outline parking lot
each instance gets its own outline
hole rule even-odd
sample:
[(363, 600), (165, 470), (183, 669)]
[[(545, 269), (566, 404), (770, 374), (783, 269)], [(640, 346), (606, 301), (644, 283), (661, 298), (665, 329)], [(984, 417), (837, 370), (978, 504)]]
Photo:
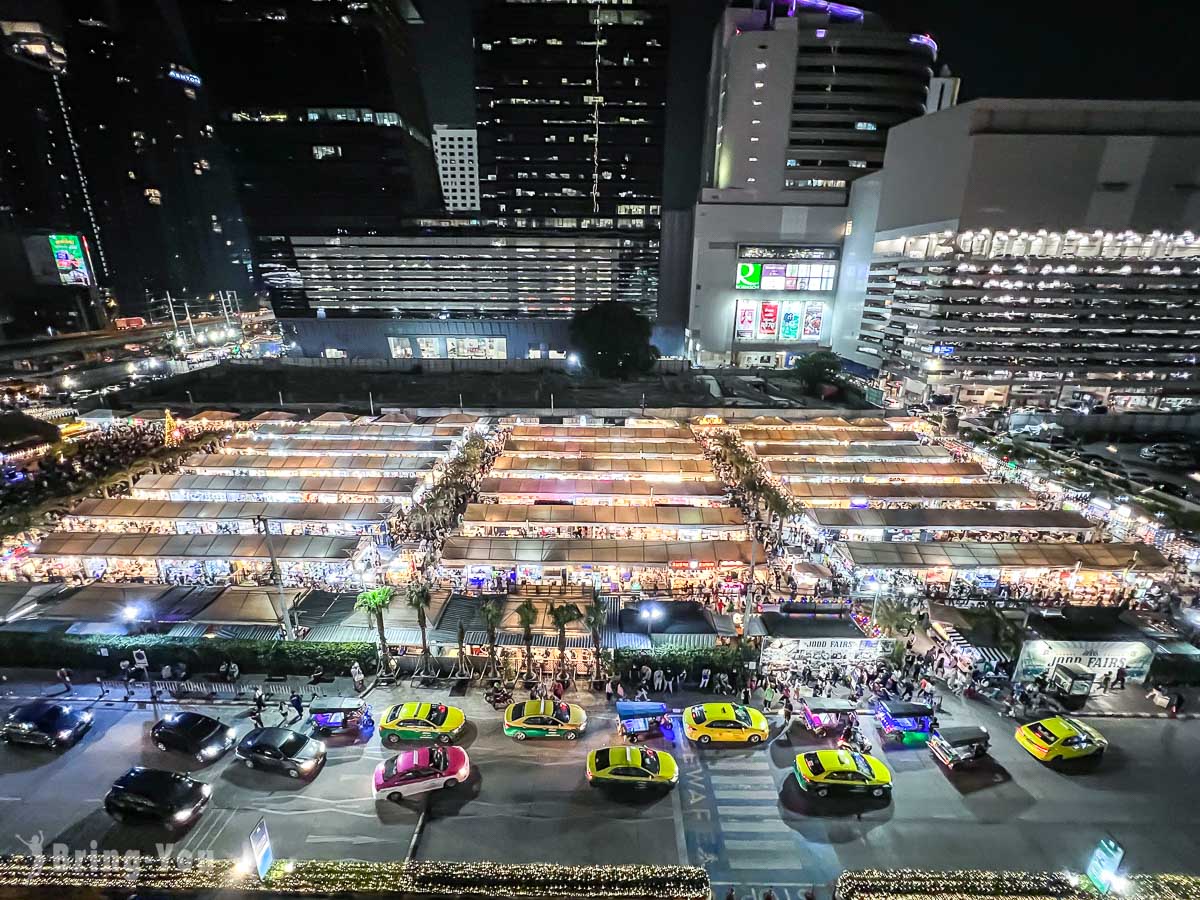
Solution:
[[(992, 760), (976, 770), (949, 774), (921, 747), (876, 750), (895, 775), (893, 801), (817, 800), (800, 791), (790, 770), (795, 753), (822, 744), (796, 724), (792, 736), (758, 747), (694, 747), (679, 734), (652, 743), (677, 755), (682, 779), (674, 792), (625, 795), (589, 789), (583, 772), (586, 750), (613, 742), (614, 714), (594, 707), (587, 733), (579, 743), (515, 742), (501, 734), (500, 717), (471, 696), (464, 703), (471, 721), (461, 742), (472, 756), (473, 775), (459, 787), (398, 804), (373, 799), (370, 780), (374, 766), (388, 755), (375, 740), (331, 739), (328, 764), (308, 783), (244, 768), (231, 754), (195, 774), (214, 786), (213, 802), (194, 827), (176, 838), (177, 848), (237, 857), (258, 818), (266, 817), (277, 857), (387, 860), (404, 859), (419, 829), (418, 858), (583, 863), (623, 862), (690, 863), (706, 866), (715, 882), (796, 891), (804, 884), (830, 882), (844, 867), (978, 867), (1040, 870), (1082, 866), (1097, 839), (1112, 835), (1127, 847), (1129, 864), (1138, 870), (1200, 872), (1191, 837), (1200, 822), (1200, 785), (1187, 776), (1200, 723), (1156, 720), (1096, 720), (1112, 745), (1100, 766), (1057, 772), (1027, 756), (1012, 740), (1013, 721), (1001, 719), (987, 706), (950, 700), (944, 723), (986, 725), (993, 733)], [(95, 706), (96, 724), (78, 746), (58, 753), (18, 746), (0, 747), (0, 852), (24, 852), (35, 837), (73, 847), (153, 851), (172, 838), (157, 830), (118, 825), (102, 810), (102, 798), (113, 780), (134, 763), (186, 770), (192, 760), (154, 749), (147, 735), (158, 713), (117, 703)], [(241, 711), (221, 716), (244, 733), (251, 725)], [(371, 697), (378, 708), (390, 699), (381, 693)]]

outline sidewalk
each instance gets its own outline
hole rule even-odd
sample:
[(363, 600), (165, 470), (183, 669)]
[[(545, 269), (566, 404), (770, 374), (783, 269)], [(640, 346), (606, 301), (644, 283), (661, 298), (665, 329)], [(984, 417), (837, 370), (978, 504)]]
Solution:
[(1200, 719), (1200, 689), (1190, 686), (1170, 687), (1165, 690), (1172, 699), (1178, 692), (1184, 695), (1183, 711), (1173, 716), (1164, 708), (1156, 705), (1146, 696), (1152, 686), (1131, 683), (1125, 688), (1103, 693), (1098, 686), (1088, 699), (1084, 709), (1070, 713), (1081, 718), (1175, 718), (1185, 720)]

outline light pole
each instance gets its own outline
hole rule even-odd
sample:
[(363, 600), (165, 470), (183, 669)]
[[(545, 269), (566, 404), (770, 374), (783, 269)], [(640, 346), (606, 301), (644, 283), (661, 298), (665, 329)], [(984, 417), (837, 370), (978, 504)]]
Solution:
[(640, 618), (646, 620), (647, 626), (647, 636), (652, 639), (652, 626), (654, 621), (662, 616), (662, 611), (656, 606), (651, 605), (642, 607), (639, 613)]
[(271, 577), (278, 591), (278, 597), (280, 612), (280, 620), (284, 630), (285, 640), (291, 641), (295, 639), (295, 634), (284, 590), (282, 572), (275, 551), (268, 520), (262, 514), (254, 517), (255, 524), (260, 533), (264, 536), (271, 561)]

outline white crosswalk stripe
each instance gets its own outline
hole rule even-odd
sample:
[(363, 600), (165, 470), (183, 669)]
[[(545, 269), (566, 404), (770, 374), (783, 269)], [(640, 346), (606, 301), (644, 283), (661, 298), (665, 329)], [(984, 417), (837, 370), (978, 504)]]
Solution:
[(767, 789), (753, 789), (731, 788), (718, 789), (714, 788), (713, 795), (717, 800), (738, 799), (773, 800), (778, 798), (778, 791), (772, 787)]

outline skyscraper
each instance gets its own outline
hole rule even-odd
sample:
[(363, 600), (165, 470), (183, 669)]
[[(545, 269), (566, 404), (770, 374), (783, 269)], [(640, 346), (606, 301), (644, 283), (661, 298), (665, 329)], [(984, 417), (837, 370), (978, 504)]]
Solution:
[(457, 128), (440, 124), (434, 124), (434, 147), (442, 193), (443, 204), (448, 212), (466, 212), (479, 210), (479, 180), (477, 134), (475, 128)]
[(191, 0), (180, 4), (197, 69), (214, 106), (218, 135), (229, 149), (239, 195), (253, 239), (260, 241), (285, 235), (396, 231), (405, 216), (439, 207), (439, 194), (429, 126), (409, 46), (411, 25), (391, 2), (352, 2), (345, 0), (283, 4), (261, 0), (233, 3), (216, 0)]
[(923, 113), (937, 47), (928, 35), (896, 32), (874, 14), (847, 5), (819, 0), (767, 0), (752, 7), (728, 9), (716, 31), (710, 79), (702, 189), (695, 216), (690, 324), (692, 358), (705, 363), (788, 366), (796, 354), (829, 343), (832, 302), (840, 265), (841, 243), (855, 226), (845, 212), (850, 183), (881, 166), (889, 128)]

